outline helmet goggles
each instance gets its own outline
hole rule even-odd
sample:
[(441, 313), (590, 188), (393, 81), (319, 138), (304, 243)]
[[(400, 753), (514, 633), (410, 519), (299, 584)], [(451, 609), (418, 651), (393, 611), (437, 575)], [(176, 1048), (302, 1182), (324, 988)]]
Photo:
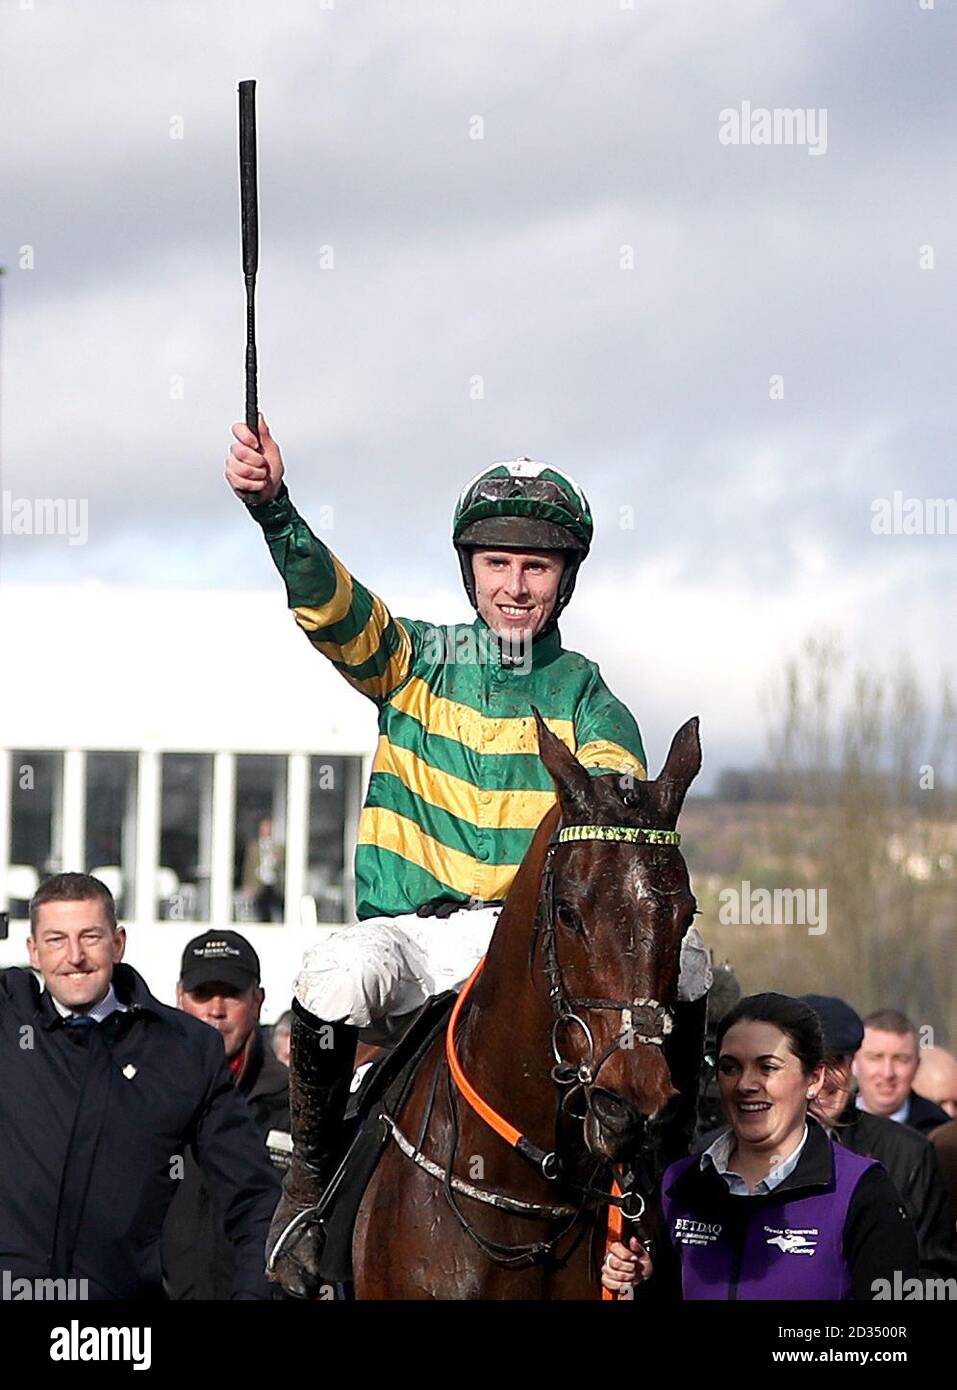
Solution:
[(469, 490), (461, 503), (461, 511), (467, 511), (480, 502), (498, 502), (520, 499), (537, 504), (550, 505), (566, 513), (570, 513), (583, 523), (585, 519), (581, 508), (577, 507), (572, 495), (553, 481), (538, 477), (481, 477)]

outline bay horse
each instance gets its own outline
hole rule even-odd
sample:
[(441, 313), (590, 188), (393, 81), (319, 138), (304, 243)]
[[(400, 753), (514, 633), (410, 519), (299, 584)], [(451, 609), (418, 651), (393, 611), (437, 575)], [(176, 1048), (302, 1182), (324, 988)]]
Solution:
[[(558, 800), (537, 830), (509, 891), (484, 962), (460, 996), (447, 1038), (439, 1036), (423, 1058), (361, 1204), (353, 1236), (354, 1288), (357, 1299), (599, 1299), (610, 1186), (615, 1166), (650, 1153), (676, 1095), (663, 1047), (676, 1000), (681, 942), (696, 909), (675, 826), (686, 794), (702, 763), (696, 717), (677, 732), (659, 778), (644, 782), (612, 773), (592, 777), (534, 710), (540, 755), (553, 780)], [(633, 1216), (655, 1194), (625, 1192)]]

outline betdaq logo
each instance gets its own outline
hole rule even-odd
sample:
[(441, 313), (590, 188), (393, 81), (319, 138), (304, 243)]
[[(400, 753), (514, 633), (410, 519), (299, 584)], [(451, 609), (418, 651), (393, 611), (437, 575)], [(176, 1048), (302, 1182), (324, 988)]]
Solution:
[(675, 1220), (673, 1231), (675, 1240), (684, 1244), (693, 1245), (708, 1245), (716, 1242), (722, 1230), (722, 1225), (718, 1223), (710, 1223), (684, 1217), (680, 1217)]
[(80, 1326), (78, 1320), (72, 1320), (68, 1326), (54, 1327), (51, 1332), (50, 1359), (56, 1361), (119, 1361), (132, 1362), (134, 1370), (148, 1370), (151, 1365), (151, 1328), (107, 1327)]

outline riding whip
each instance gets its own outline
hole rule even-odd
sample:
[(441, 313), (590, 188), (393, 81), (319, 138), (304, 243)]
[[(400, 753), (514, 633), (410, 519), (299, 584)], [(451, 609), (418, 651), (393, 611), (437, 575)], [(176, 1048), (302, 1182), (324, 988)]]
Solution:
[(245, 407), (245, 423), (259, 441), (258, 421), (259, 417), (257, 383), (257, 356), (255, 336), (255, 290), (259, 249), (255, 80), (246, 80), (239, 83), (239, 149), (243, 268), (246, 296)]

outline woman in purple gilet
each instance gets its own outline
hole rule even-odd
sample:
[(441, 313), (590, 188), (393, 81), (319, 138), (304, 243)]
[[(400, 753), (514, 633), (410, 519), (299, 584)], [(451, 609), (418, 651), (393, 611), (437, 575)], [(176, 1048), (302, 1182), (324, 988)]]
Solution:
[[(824, 1047), (818, 1015), (806, 1004), (782, 994), (767, 993), (742, 999), (723, 1019), (717, 1033), (717, 1070), (723, 1112), (729, 1126), (704, 1153), (679, 1160), (666, 1170), (662, 1184), (662, 1209), (670, 1245), (657, 1258), (659, 1279), (680, 1281), (680, 1297), (688, 1300), (731, 1299), (867, 1300), (899, 1281), (919, 1276), (917, 1236), (882, 1165), (833, 1143), (808, 1112), (824, 1076)], [(651, 1276), (652, 1262), (635, 1240), (630, 1249), (614, 1246), (602, 1274), (606, 1287), (621, 1290)]]

